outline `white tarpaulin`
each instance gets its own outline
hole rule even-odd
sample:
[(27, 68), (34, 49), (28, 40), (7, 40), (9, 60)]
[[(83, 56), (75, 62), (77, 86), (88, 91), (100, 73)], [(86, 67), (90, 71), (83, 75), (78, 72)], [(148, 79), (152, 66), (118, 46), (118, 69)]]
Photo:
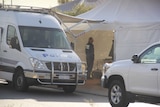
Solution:
[(79, 17), (84, 18), (86, 18), (96, 20), (105, 20), (106, 22), (113, 23), (142, 23), (160, 21), (160, 0), (106, 0), (106, 2), (98, 7), (90, 11), (79, 16)]
[[(61, 24), (64, 28), (66, 31), (67, 32), (71, 33), (72, 35), (76, 37), (81, 35), (86, 32), (87, 32), (92, 29), (92, 25), (91, 27), (90, 24), (99, 24), (104, 22), (104, 20), (96, 20), (88, 19), (77, 17), (75, 17), (67, 15), (57, 12), (51, 11), (50, 14), (54, 16), (59, 20)], [(75, 34), (71, 31), (74, 30), (82, 30), (84, 31), (78, 34)]]
[(114, 42), (115, 40), (114, 47), (114, 56), (115, 60), (128, 59), (129, 57), (130, 59), (133, 54), (138, 53), (143, 49), (149, 45), (155, 42), (160, 41), (160, 0), (107, 0), (105, 3), (94, 9), (88, 12), (78, 16), (79, 17), (87, 19), (100, 20), (105, 20), (105, 22), (103, 25), (97, 26), (93, 29), (100, 30), (111, 30), (115, 31), (114, 36)]

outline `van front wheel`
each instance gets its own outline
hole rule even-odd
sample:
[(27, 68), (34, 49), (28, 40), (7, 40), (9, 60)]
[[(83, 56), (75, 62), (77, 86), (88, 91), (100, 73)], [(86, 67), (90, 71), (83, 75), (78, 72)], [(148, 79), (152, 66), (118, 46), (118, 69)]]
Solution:
[(76, 87), (77, 86), (72, 85), (74, 86), (63, 86), (63, 89), (65, 93), (73, 93), (75, 91)]
[(18, 73), (17, 71), (14, 77), (14, 86), (16, 90), (21, 91), (27, 91), (28, 89), (28, 87), (26, 79), (23, 72), (22, 71), (18, 71)]

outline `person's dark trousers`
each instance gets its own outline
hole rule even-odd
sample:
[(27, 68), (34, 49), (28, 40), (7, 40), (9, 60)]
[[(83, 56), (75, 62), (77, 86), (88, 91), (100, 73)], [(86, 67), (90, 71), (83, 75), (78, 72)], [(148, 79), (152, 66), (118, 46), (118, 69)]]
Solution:
[(87, 78), (90, 79), (91, 77), (90, 76), (92, 71), (93, 65), (93, 58), (87, 58), (87, 72), (88, 70), (87, 74)]

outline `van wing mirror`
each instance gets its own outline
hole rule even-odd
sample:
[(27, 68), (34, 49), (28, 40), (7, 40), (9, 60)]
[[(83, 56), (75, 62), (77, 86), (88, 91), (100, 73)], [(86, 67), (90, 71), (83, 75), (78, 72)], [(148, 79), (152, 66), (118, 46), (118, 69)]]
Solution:
[(132, 57), (132, 61), (135, 63), (137, 63), (139, 58), (139, 56), (137, 55), (133, 55)]
[(19, 42), (17, 37), (13, 37), (12, 39), (11, 37), (11, 40), (10, 44), (13, 49), (21, 50), (20, 49)]

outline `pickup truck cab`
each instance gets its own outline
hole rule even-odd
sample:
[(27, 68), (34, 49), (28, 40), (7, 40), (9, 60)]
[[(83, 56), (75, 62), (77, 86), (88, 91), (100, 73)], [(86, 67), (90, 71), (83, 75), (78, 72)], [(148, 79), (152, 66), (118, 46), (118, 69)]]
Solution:
[(145, 96), (149, 97), (160, 98), (160, 42), (153, 44), (141, 52), (140, 54), (136, 55), (133, 56), (132, 59), (127, 60), (123, 60), (115, 62), (111, 64), (105, 64), (103, 68), (103, 74), (101, 78), (101, 83), (103, 87), (108, 88), (108, 93), (109, 101), (112, 106), (113, 107), (127, 107), (130, 101), (135, 101), (137, 96)]

